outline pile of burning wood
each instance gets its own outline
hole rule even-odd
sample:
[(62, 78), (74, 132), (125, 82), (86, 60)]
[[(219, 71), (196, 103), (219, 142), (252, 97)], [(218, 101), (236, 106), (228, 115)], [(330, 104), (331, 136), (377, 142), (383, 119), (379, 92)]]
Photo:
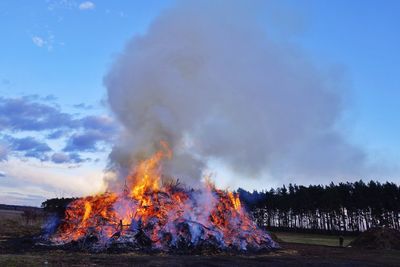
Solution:
[(161, 183), (161, 161), (165, 158), (170, 156), (167, 149), (158, 152), (148, 159), (141, 162), (127, 179), (128, 184), (122, 193), (107, 192), (99, 195), (81, 198), (70, 203), (66, 210), (65, 215), (54, 232), (45, 239), (50, 245), (71, 246), (92, 251), (123, 251), (127, 250), (180, 252), (191, 251), (253, 251), (268, 250), (279, 247), (266, 232), (256, 225), (242, 206), (238, 195), (231, 192), (217, 189), (210, 183), (206, 183), (202, 189), (188, 189), (177, 182)]

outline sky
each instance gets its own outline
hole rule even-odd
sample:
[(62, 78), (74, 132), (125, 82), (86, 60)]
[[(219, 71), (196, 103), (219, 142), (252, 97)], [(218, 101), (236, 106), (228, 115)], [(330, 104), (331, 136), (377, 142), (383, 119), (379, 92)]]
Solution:
[[(114, 61), (132, 37), (146, 33), (151, 22), (164, 10), (174, 5), (175, 1), (106, 1), (42, 0), (32, 1), (12, 0), (0, 2), (0, 30), (2, 37), (0, 44), (0, 203), (38, 205), (47, 198), (74, 196), (96, 193), (104, 189), (103, 179), (108, 157), (120, 127), (108, 105), (103, 79)], [(284, 12), (278, 9), (266, 13), (265, 24), (275, 29), (273, 38), (294, 43), (322, 70), (340, 75), (348, 105), (338, 126), (353, 143), (363, 147), (371, 157), (395, 170), (400, 158), (400, 66), (399, 1), (356, 0), (352, 1), (309, 0), (309, 1), (284, 1)], [(282, 180), (267, 179), (243, 180), (238, 177), (234, 181), (221, 179), (219, 184), (230, 188), (263, 189), (281, 185)], [(400, 182), (400, 177), (394, 170), (393, 177), (375, 177), (381, 181)], [(230, 175), (229, 171), (216, 164), (215, 168), (224, 176)], [(305, 185), (309, 182), (304, 180), (296, 183)]]

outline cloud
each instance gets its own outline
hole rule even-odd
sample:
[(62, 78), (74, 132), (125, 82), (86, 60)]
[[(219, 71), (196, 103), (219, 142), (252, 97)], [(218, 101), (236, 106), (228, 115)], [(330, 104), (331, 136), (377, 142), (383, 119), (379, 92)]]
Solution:
[(90, 159), (82, 159), (80, 155), (77, 153), (73, 153), (65, 154), (67, 153), (57, 152), (59, 153), (54, 153), (51, 157), (51, 161), (54, 163), (58, 164), (65, 163), (80, 163), (88, 160)]
[(57, 98), (57, 97), (51, 94), (44, 96), (43, 96), (36, 94), (31, 94), (29, 95), (25, 95), (21, 97), (19, 97), (27, 101), (40, 101), (49, 102), (53, 102), (58, 99)]
[(34, 36), (31, 38), (33, 43), (38, 47), (41, 48), (48, 48), (46, 49), (50, 51), (54, 48), (53, 47), (55, 41), (55, 37), (52, 33), (48, 33), (47, 37), (45, 38), (41, 36)]
[(40, 206), (40, 202), (41, 203), (47, 199), (44, 195), (36, 195), (20, 193), (19, 192), (11, 191), (13, 189), (10, 189), (10, 191), (4, 192), (4, 189), (0, 194), (0, 203), (14, 205), (38, 206)]
[(118, 130), (117, 126), (114, 120), (107, 116), (86, 116), (80, 120), (81, 125), (85, 132), (79, 133), (75, 133), (70, 137), (66, 146), (63, 150), (68, 152), (75, 151), (97, 151), (99, 143), (110, 142), (113, 138)]
[(6, 173), (2, 171), (0, 171), (0, 177), (6, 177)]
[[(92, 166), (83, 166), (79, 169), (75, 168), (68, 168), (68, 166), (56, 165), (52, 163), (42, 163), (38, 164), (22, 161), (18, 159), (11, 159), (7, 162), (0, 162), (0, 169), (7, 174), (7, 177), (0, 179), (0, 203), (4, 203), (5, 199), (9, 203), (13, 201), (7, 198), (8, 194), (14, 192), (21, 194), (20, 197), (27, 204), (33, 204), (30, 195), (37, 195), (46, 198), (56, 197), (65, 195), (72, 196), (80, 196), (98, 193), (103, 187), (102, 178), (104, 174)], [(43, 200), (35, 202), (38, 206)]]
[(86, 129), (92, 129), (104, 131), (110, 134), (118, 130), (115, 122), (111, 117), (99, 115), (99, 116), (90, 115), (80, 118), (76, 118), (72, 115), (61, 111), (59, 107), (50, 103), (43, 103), (38, 101), (44, 101), (46, 102), (53, 101), (57, 98), (51, 95), (45, 97), (41, 97), (37, 95), (31, 95), (17, 98), (8, 98), (0, 97), (0, 130), (8, 129), (14, 131), (32, 131), (55, 130), (50, 138), (57, 138), (61, 136), (61, 129), (77, 129), (81, 128)]
[(48, 95), (47, 95), (41, 98), (43, 101), (47, 101), (51, 102), (52, 101), (56, 101), (57, 99), (57, 97), (51, 94), (50, 94)]
[(47, 139), (58, 139), (64, 136), (65, 132), (64, 130), (57, 130), (47, 135)]
[[(80, 157), (79, 152), (95, 152), (105, 147), (100, 147), (100, 144), (107, 145), (113, 138), (118, 130), (118, 126), (111, 117), (102, 115), (97, 116), (93, 115), (89, 115), (81, 117), (63, 112), (58, 105), (52, 102), (57, 98), (51, 95), (43, 97), (39, 95), (27, 95), (22, 97), (12, 98), (0, 97), (0, 129), (3, 134), (0, 134), (4, 139), (5, 143), (0, 143), (0, 161), (7, 160), (10, 155), (18, 157), (36, 158), (42, 161), (50, 161), (54, 163), (82, 163), (90, 159)], [(65, 136), (67, 139), (63, 152), (54, 153), (50, 156), (49, 152), (53, 151), (45, 141), (38, 141), (35, 137), (42, 137), (43, 140), (57, 140), (64, 141)], [(16, 133), (27, 133), (28, 137), (19, 138), (9, 135)], [(71, 152), (66, 154), (64, 152)]]
[(64, 163), (69, 162), (69, 156), (67, 154), (63, 153), (54, 153), (51, 157), (51, 161), (55, 163)]
[(9, 135), (4, 136), (3, 144), (5, 140), (9, 146), (0, 146), (0, 161), (4, 161), (8, 160), (8, 155), (11, 150), (16, 157), (34, 158), (43, 162), (50, 161), (56, 164), (70, 163), (73, 164), (85, 162), (92, 160), (89, 158), (82, 158), (78, 152), (83, 151), (96, 151), (96, 144), (105, 138), (96, 137), (94, 140), (92, 135), (81, 134), (83, 135), (75, 136), (75, 135), (71, 138), (72, 140), (68, 147), (69, 151), (73, 151), (73, 153), (56, 152), (51, 155), (48, 154), (54, 150), (46, 143), (39, 141), (33, 137), (16, 138)]
[(48, 5), (47, 7), (49, 11), (52, 11), (58, 9), (71, 9), (76, 8), (76, 4), (75, 0), (47, 0), (45, 1), (49, 4)]
[(0, 161), (6, 160), (8, 159), (8, 155), (9, 151), (8, 147), (5, 142), (0, 142)]
[(106, 133), (99, 130), (89, 130), (83, 133), (78, 133), (71, 136), (66, 146), (66, 147), (62, 150), (67, 152), (78, 151), (86, 151), (93, 152), (97, 150), (98, 148), (98, 143), (105, 141), (108, 141), (110, 138), (109, 134)]
[(40, 152), (46, 152), (51, 151), (51, 149), (48, 145), (44, 143), (39, 141), (32, 137), (18, 138), (13, 138), (9, 136), (7, 138), (10, 142), (11, 140), (11, 145), (15, 151), (27, 151), (32, 150)]
[(79, 5), (79, 9), (82, 10), (91, 10), (95, 8), (95, 4), (93, 2), (89, 1), (84, 1), (86, 2), (83, 2)]
[(46, 43), (46, 41), (42, 38), (38, 36), (34, 36), (33, 38), (32, 36), (32, 41), (35, 45), (39, 47), (43, 47)]
[(84, 110), (88, 110), (93, 109), (93, 106), (92, 105), (88, 105), (84, 103), (80, 103), (80, 104), (73, 105), (75, 108)]
[(7, 140), (11, 149), (14, 151), (23, 153), (24, 156), (38, 159), (44, 161), (48, 159), (47, 152), (53, 151), (52, 150), (46, 143), (42, 142), (39, 141), (32, 137), (16, 138), (9, 136), (5, 136), (5, 140)]
[(79, 122), (73, 119), (72, 115), (62, 112), (56, 107), (51, 105), (38, 102), (34, 102), (25, 98), (6, 98), (0, 97), (0, 130), (5, 129), (9, 129), (15, 131), (35, 131), (56, 129), (63, 128), (73, 128), (78, 126)]
[(88, 158), (83, 159), (78, 153), (69, 153), (69, 156), (68, 154), (70, 161), (70, 162), (75, 163), (79, 163), (87, 161), (88, 161), (92, 160)]
[[(15, 153), (20, 153), (24, 157), (37, 159), (41, 161), (50, 161), (56, 164), (69, 163), (80, 163), (92, 160), (89, 158), (82, 158), (78, 152), (81, 151), (95, 151), (96, 149), (95, 145), (100, 140), (95, 140), (91, 148), (87, 147), (89, 144), (82, 145), (83, 140), (76, 139), (74, 145), (73, 153), (54, 152), (50, 157), (48, 153), (54, 151), (44, 142), (39, 141), (33, 137), (15, 138), (8, 135), (3, 138), (8, 142), (9, 149), (4, 152), (3, 160), (7, 160), (8, 156), (9, 150), (13, 151)], [(88, 138), (92, 138), (91, 134)], [(0, 157), (1, 155), (1, 149), (0, 151)], [(80, 144), (82, 147), (79, 147)]]
[(86, 116), (81, 120), (82, 126), (86, 129), (103, 131), (101, 132), (113, 133), (117, 131), (117, 125), (116, 125), (114, 120), (111, 118), (107, 116)]

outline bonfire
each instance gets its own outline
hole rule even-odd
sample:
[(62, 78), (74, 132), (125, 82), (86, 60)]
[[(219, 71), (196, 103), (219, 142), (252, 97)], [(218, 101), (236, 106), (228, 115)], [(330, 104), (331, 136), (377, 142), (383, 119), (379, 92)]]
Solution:
[(64, 217), (53, 234), (47, 239), (54, 245), (61, 245), (74, 244), (93, 251), (101, 251), (115, 249), (157, 251), (202, 251), (206, 250), (221, 251), (251, 251), (270, 250), (279, 246), (270, 238), (267, 232), (258, 227), (242, 205), (238, 195), (229, 191), (219, 190), (208, 180), (204, 182), (204, 186), (199, 189), (190, 189), (180, 184), (178, 180), (165, 181), (162, 176), (162, 162), (171, 158), (172, 154), (166, 143), (162, 142), (162, 148), (149, 158), (140, 162), (126, 179), (125, 188), (119, 192), (107, 192), (97, 195), (77, 199), (68, 205)]

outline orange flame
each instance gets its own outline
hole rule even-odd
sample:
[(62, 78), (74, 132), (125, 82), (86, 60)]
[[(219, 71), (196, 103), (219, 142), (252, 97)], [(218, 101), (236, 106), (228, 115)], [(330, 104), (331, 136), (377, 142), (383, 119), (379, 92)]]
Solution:
[(240, 210), (241, 206), (241, 203), (238, 195), (235, 196), (232, 192), (228, 192), (228, 195), (235, 209), (236, 210)]
[(139, 163), (132, 176), (135, 183), (134, 183), (131, 191), (130, 196), (136, 199), (140, 199), (144, 201), (142, 198), (146, 191), (159, 191), (161, 176), (160, 163), (163, 159), (172, 157), (172, 152), (166, 142), (160, 142), (162, 149), (158, 151), (153, 155), (149, 158)]
[[(222, 236), (222, 246), (234, 246), (241, 247), (245, 244), (259, 245), (262, 240), (267, 240), (266, 234), (257, 227), (242, 207), (238, 194), (217, 189), (207, 177), (205, 189), (196, 191), (192, 190), (185, 190), (179, 187), (177, 183), (161, 183), (162, 172), (161, 167), (163, 161), (172, 157), (171, 150), (166, 142), (160, 142), (161, 149), (145, 160), (141, 161), (127, 178), (131, 188), (128, 194), (106, 193), (100, 195), (87, 197), (75, 200), (66, 208), (65, 219), (52, 239), (58, 242), (66, 242), (79, 239), (90, 233), (94, 233), (106, 240), (114, 236), (119, 236), (135, 230), (132, 228), (135, 224), (142, 229), (146, 229), (146, 233), (155, 247), (165, 247), (176, 240), (178, 235), (192, 241), (196, 234), (206, 238), (213, 235)], [(203, 227), (203, 231), (195, 231), (189, 235), (187, 230), (179, 228), (180, 222), (197, 223)]]
[(91, 203), (87, 201), (86, 200), (84, 204), (85, 206), (85, 210), (84, 215), (82, 221), (83, 222), (87, 220), (88, 219), (91, 212)]

